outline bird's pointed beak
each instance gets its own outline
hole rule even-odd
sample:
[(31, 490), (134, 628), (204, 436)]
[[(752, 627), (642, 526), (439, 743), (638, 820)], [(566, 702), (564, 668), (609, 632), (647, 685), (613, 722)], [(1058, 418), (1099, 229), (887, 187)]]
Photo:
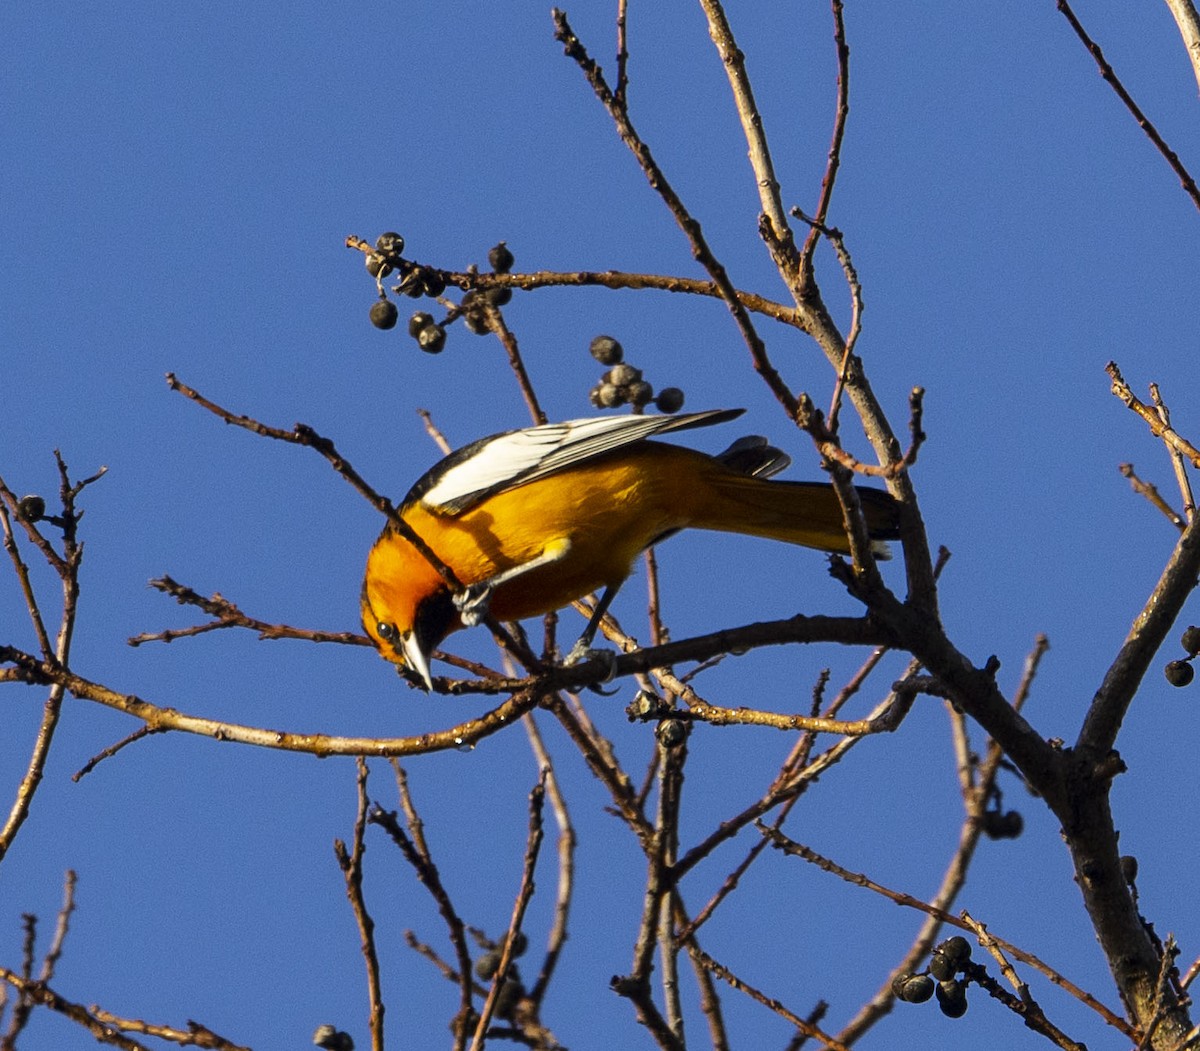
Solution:
[(427, 692), (432, 691), (432, 680), (427, 657), (423, 650), (415, 632), (411, 632), (403, 637), (402, 648), (406, 664), (420, 677)]

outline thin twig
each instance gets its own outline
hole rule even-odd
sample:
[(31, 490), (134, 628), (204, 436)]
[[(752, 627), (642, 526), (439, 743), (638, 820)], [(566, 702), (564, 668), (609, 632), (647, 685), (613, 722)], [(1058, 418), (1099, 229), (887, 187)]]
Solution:
[(751, 81), (746, 69), (744, 54), (737, 45), (732, 29), (720, 0), (699, 0), (708, 22), (709, 34), (723, 63), (748, 148), (748, 154), (758, 190), (762, 216), (760, 227), (777, 266), (786, 271), (794, 271), (799, 259), (782, 201), (779, 183), (775, 173), (762, 117), (754, 97)]
[[(730, 1051), (728, 1036), (724, 1019), (721, 1000), (714, 976), (690, 950), (701, 948), (696, 935), (692, 933), (685, 938), (677, 934), (673, 936), (673, 946), (682, 946), (688, 950), (688, 958), (699, 988), (700, 1008), (707, 1022), (713, 1051)], [(672, 891), (671, 900), (675, 925), (678, 932), (689, 930), (695, 926), (693, 919), (688, 915), (678, 889)]]
[[(30, 535), (60, 579), (63, 595), (59, 628), (51, 649), (24, 562), (20, 557), (10, 527), (6, 504), (16, 511), (15, 497), (0, 479), (0, 518), (3, 522), (6, 545), (14, 562), (47, 666), (64, 670), (68, 664), (79, 596), (79, 571), (83, 555), (83, 545), (78, 541), (77, 528), (82, 512), (76, 509), (76, 499), (85, 488), (104, 475), (104, 467), (88, 478), (72, 483), (66, 463), (56, 449), (55, 458), (60, 480), (59, 494), (63, 513), (54, 521), (63, 531), (63, 555), (58, 556), (31, 523), (21, 519)], [(29, 813), (33, 798), (42, 780), (49, 752), (60, 717), (65, 694), (64, 683), (52, 681), (28, 764), (18, 787), (15, 799), (0, 833), (0, 860), (4, 857)]]
[(53, 651), (32, 584), (28, 566), (22, 558), (13, 533), (10, 518), (10, 510), (25, 527), (27, 534), (32, 534), (42, 541), (41, 549), (49, 564), (62, 575), (66, 568), (65, 563), (40, 535), (33, 523), (27, 522), (21, 515), (16, 515), (18, 499), (0, 477), (0, 525), (3, 529), (5, 548), (13, 565), (32, 623), (41, 653), (49, 657)]
[(1200, 957), (1197, 957), (1188, 968), (1180, 980), (1180, 987), (1184, 990), (1188, 989), (1199, 973), (1200, 975)]
[[(766, 349), (722, 264), (716, 258), (704, 237), (700, 224), (689, 212), (672, 187), (647, 146), (634, 129), (626, 108), (616, 100), (599, 69), (573, 31), (562, 11), (553, 9), (556, 39), (563, 44), (565, 53), (576, 62), (615, 124), (622, 140), (635, 156), (648, 181), (665, 203), (688, 240), (693, 256), (705, 269), (728, 307), (749, 350), (753, 366), (791, 417), (795, 415), (796, 399), (769, 359)], [(782, 237), (783, 230), (775, 232)]]
[(653, 827), (643, 812), (634, 787), (628, 775), (621, 767), (612, 752), (611, 746), (589, 724), (582, 709), (574, 710), (557, 694), (547, 699), (545, 706), (555, 716), (579, 751), (592, 773), (608, 791), (618, 815), (635, 834), (644, 851), (653, 838)]
[[(367, 815), (367, 822), (381, 826), (397, 845), (421, 882), (433, 898), (448, 929), (450, 939), (456, 955), (460, 993), (459, 1018), (466, 1018), (470, 1012), (472, 992), (470, 957), (464, 934), (465, 928), (440, 877), (438, 869), (432, 859), (424, 856), (416, 848), (413, 841), (400, 825), (394, 813), (383, 810), (377, 803)], [(465, 1033), (460, 1027), (455, 1038), (457, 1046), (465, 1046)]]
[(357, 808), (350, 849), (339, 839), (334, 842), (335, 855), (343, 875), (347, 893), (357, 924), (367, 975), (369, 1011), (369, 1027), (372, 1051), (383, 1051), (384, 1043), (383, 1023), (385, 1010), (381, 989), (380, 972), (374, 937), (374, 922), (367, 908), (363, 891), (363, 859), (368, 808), (367, 786), (368, 770), (365, 760), (360, 757), (356, 761), (356, 784)]
[(522, 875), (509, 924), (501, 949), (497, 969), (474, 1031), (470, 1051), (482, 1051), (489, 1026), (505, 983), (511, 980), (509, 971), (514, 955), (514, 949), (527, 908), (535, 889), (534, 873), (544, 835), (543, 812), (547, 771), (543, 770), (529, 797), (529, 823)]
[[(882, 464), (873, 464), (862, 461), (842, 447), (834, 430), (826, 423), (824, 415), (813, 404), (808, 395), (800, 395), (796, 420), (799, 426), (811, 436), (818, 451), (825, 459), (849, 472), (869, 477), (876, 477), (891, 481), (901, 478), (916, 461), (920, 450), (927, 437), (922, 426), (925, 388), (915, 387), (910, 391), (909, 402), (910, 411), (909, 420), (910, 442), (906, 450)], [(849, 368), (839, 372), (843, 382), (842, 391), (856, 372), (855, 360), (852, 356), (843, 360)]]
[(1144, 497), (1170, 521), (1177, 529), (1182, 530), (1186, 525), (1186, 520), (1176, 513), (1161, 495), (1156, 486), (1141, 479), (1136, 473), (1134, 467), (1131, 463), (1123, 463), (1118, 465), (1121, 474), (1129, 480), (1133, 491)]
[(828, 414), (828, 430), (835, 435), (838, 430), (838, 420), (844, 392), (854, 361), (853, 352), (861, 333), (864, 304), (861, 283), (841, 231), (828, 226), (819, 218), (806, 216), (798, 207), (792, 207), (791, 213), (809, 225), (813, 231), (825, 237), (833, 247), (843, 271), (851, 299), (851, 320), (845, 343)]
[(1181, 534), (1155, 587), (1135, 619), (1119, 652), (1106, 671), (1103, 681), (1094, 696), (1076, 742), (1076, 750), (1102, 757), (1113, 747), (1123, 719), (1152, 660), (1194, 589), (1200, 566), (1200, 517), (1194, 517)]
[[(778, 831), (759, 825), (760, 831), (771, 839), (774, 845), (785, 852), (799, 857), (855, 885), (872, 891), (897, 904), (918, 910), (936, 918), (941, 923), (970, 933), (970, 926), (954, 914), (936, 908), (916, 897), (890, 889), (863, 875), (844, 868), (808, 847), (791, 840)], [(1132, 1027), (1122, 1018), (1032, 954), (998, 937), (991, 935), (998, 946), (1011, 955), (1035, 968), (1053, 983), (1062, 988), (1097, 1013), (1109, 1025), (1131, 1038), (1135, 1035)]]
[[(22, 998), (60, 1014), (83, 1027), (97, 1042), (118, 1048), (122, 1051), (150, 1051), (148, 1046), (124, 1035), (132, 1031), (184, 1046), (198, 1047), (219, 1051), (250, 1051), (246, 1047), (233, 1043), (196, 1022), (189, 1022), (186, 1029), (149, 1023), (139, 1019), (122, 1018), (95, 1006), (88, 1008), (64, 998), (43, 982), (31, 979), (0, 966), (0, 980), (15, 988)], [(4, 1041), (0, 1039), (0, 1047), (8, 1048)]]
[(627, 35), (627, 0), (618, 0), (617, 6), (616, 29), (616, 63), (617, 71), (616, 86), (614, 90), (614, 97), (619, 105), (624, 109), (627, 105), (628, 71), (628, 61), (629, 57)]
[[(679, 821), (684, 767), (687, 756), (686, 733), (683, 741), (676, 744), (660, 742), (657, 749), (660, 753), (657, 825), (662, 834), (662, 863), (664, 871), (669, 871), (677, 858), (679, 842)], [(678, 969), (678, 946), (673, 934), (674, 894), (667, 894), (659, 903), (655, 934), (659, 950), (665, 1016), (668, 1025), (682, 1043), (686, 1045)]]
[(820, 1041), (824, 1051), (849, 1051), (846, 1045), (788, 1009), (779, 1001), (770, 997), (735, 975), (725, 967), (698, 948), (689, 950), (713, 973), (735, 989), (744, 993), (770, 1010), (784, 1018), (804, 1034), (810, 1038)]
[(1174, 429), (1164, 422), (1155, 408), (1141, 401), (1133, 392), (1124, 379), (1116, 363), (1111, 361), (1105, 366), (1112, 383), (1112, 393), (1147, 423), (1152, 434), (1167, 444), (1169, 448), (1181, 454), (1195, 467), (1200, 468), (1200, 450), (1181, 436)]
[(546, 424), (547, 418), (539, 403), (536, 393), (520, 352), (518, 341), (507, 325), (500, 309), (489, 300), (484, 299), (484, 311), (488, 326), (503, 346), (507, 354), (509, 365), (524, 399), (534, 425)]
[[(895, 965), (874, 994), (837, 1035), (847, 1043), (854, 1043), (870, 1028), (892, 1009), (895, 999), (892, 981), (898, 976), (911, 973), (918, 969), (939, 935), (943, 921), (964, 886), (983, 828), (983, 813), (991, 796), (1004, 753), (994, 741), (990, 741), (986, 758), (960, 776), (967, 813), (959, 834), (958, 842), (938, 888), (930, 902), (926, 917), (901, 960)], [(1039, 635), (1028, 658), (1013, 701), (1014, 710), (1019, 711), (1027, 699), (1038, 665), (1048, 646), (1045, 636)], [(961, 715), (951, 708), (951, 721), (956, 734), (956, 748), (966, 753), (965, 728)], [(957, 758), (961, 770), (966, 758), (960, 753)], [(964, 734), (960, 745), (957, 735)]]
[[(1195, 500), (1183, 456), (1176, 450), (1171, 450), (1170, 458), (1182, 499), (1185, 518), (1190, 519), (1196, 511)], [(1165, 428), (1171, 428), (1170, 412), (1162, 398), (1157, 383), (1150, 383), (1151, 400)]]
[(1112, 88), (1158, 151), (1166, 160), (1180, 181), (1183, 188), (1196, 207), (1200, 209), (1200, 190), (1193, 179), (1176, 154), (1168, 145), (1128, 92), (1106, 59), (1101, 49), (1092, 39), (1079, 21), (1067, 0), (1057, 0), (1057, 7), (1064, 15), (1097, 64), (1101, 76)]
[(524, 690), (520, 681), (505, 680), (500, 692), (517, 691), (513, 696), (483, 715), (443, 730), (401, 738), (348, 737), (267, 729), (189, 715), (172, 708), (154, 705), (133, 694), (124, 694), (77, 675), (67, 669), (48, 665), (27, 654), (0, 645), (0, 661), (15, 661), (26, 680), (37, 683), (58, 682), (75, 696), (121, 711), (142, 721), (152, 730), (186, 732), (215, 739), (287, 751), (303, 752), (320, 756), (341, 755), (397, 756), (421, 754), (470, 746), (503, 729), (537, 706), (542, 695), (535, 690)]
[(574, 859), (577, 837), (548, 752), (543, 741), (532, 713), (523, 719), (533, 752), (540, 768), (546, 771), (545, 785), (547, 797), (558, 828), (558, 876), (554, 918), (539, 973), (528, 993), (529, 999), (540, 1008), (568, 936), (568, 924), (574, 885)]
[(242, 628), (256, 632), (261, 640), (295, 639), (316, 643), (334, 643), (346, 645), (372, 645), (364, 636), (350, 632), (333, 632), (296, 628), (287, 625), (270, 623), (246, 614), (234, 603), (218, 593), (207, 597), (167, 576), (150, 580), (150, 586), (172, 597), (181, 605), (195, 606), (214, 618), (211, 622), (183, 629), (171, 629), (153, 633), (143, 633), (127, 639), (127, 644), (135, 647), (148, 642), (160, 642), (169, 643), (180, 638), (196, 636), (213, 630), (228, 628)]
[[(212, 401), (181, 381), (172, 373), (166, 373), (168, 386), (193, 401), (228, 424), (240, 427), (260, 436), (312, 448), (327, 460), (336, 472), (344, 479), (378, 511), (386, 517), (394, 530), (420, 552), (453, 591), (462, 591), (462, 585), (453, 571), (406, 522), (392, 503), (373, 489), (336, 448), (332, 440), (319, 434), (310, 426), (298, 422), (291, 431), (267, 425), (246, 415), (237, 415)], [(536, 657), (516, 641), (494, 618), (488, 616), (484, 622), (504, 648), (529, 667), (537, 667)]]
[(842, 0), (832, 0), (831, 5), (834, 23), (834, 37), (836, 58), (838, 67), (834, 124), (817, 206), (813, 214), (815, 223), (810, 226), (801, 250), (799, 273), (802, 288), (812, 287), (813, 281), (813, 259), (820, 235), (817, 225), (826, 223), (839, 168), (842, 144), (849, 112), (849, 47), (846, 39)]
[[(780, 809), (771, 826), (779, 830), (809, 783), (802, 775), (818, 736), (813, 731), (806, 731), (797, 741), (763, 798), (753, 810), (760, 811), (767, 798), (780, 803)], [(768, 842), (761, 837), (751, 845), (743, 859), (727, 875), (722, 884), (705, 905), (675, 937), (684, 942), (697, 932), (727, 897), (736, 890), (743, 875), (766, 848)], [(880, 647), (865, 662), (829, 705), (825, 713), (827, 717), (835, 713), (856, 691), (886, 652), (886, 648)], [(813, 706), (814, 717), (819, 708), (822, 688), (829, 675), (827, 668), (822, 674), (814, 691)], [(697, 852), (688, 852), (689, 865), (694, 865), (699, 859)], [(753, 820), (745, 810), (745, 821)], [(681, 871), (677, 868), (674, 874), (677, 878)], [(788, 793), (781, 800), (780, 792)], [(912, 665), (913, 674), (919, 668)]]
[(113, 1027), (128, 1033), (139, 1033), (186, 1047), (204, 1048), (208, 1051), (250, 1051), (220, 1036), (207, 1027), (189, 1019), (185, 1028), (173, 1027), (146, 1022), (140, 1019), (123, 1018), (94, 1005), (90, 1009), (95, 1018), (109, 1027)]
[(63, 901), (58, 914), (55, 930), (51, 944), (43, 960), (39, 981), (48, 982), (53, 979), (56, 966), (61, 957), (65, 941), (69, 928), (71, 916), (75, 909), (75, 890), (77, 882), (77, 876), (75, 870), (67, 870), (64, 880)]
[[(1030, 996), (1026, 987), (1024, 997), (1010, 993), (980, 964), (969, 960), (963, 967), (963, 978), (976, 984), (990, 996), (1021, 1018), (1026, 1027), (1039, 1034), (1064, 1051), (1088, 1051), (1086, 1045), (1077, 1042), (1048, 1020), (1039, 1004)], [(993, 956), (1003, 959), (994, 940), (984, 930), (980, 939)]]
[[(526, 291), (546, 287), (596, 287), (611, 290), (650, 290), (723, 298), (722, 290), (714, 281), (670, 275), (639, 273), (615, 270), (595, 271), (543, 271), (504, 273), (444, 270), (412, 264), (435, 273), (446, 283), (465, 290), (520, 289)], [(752, 292), (734, 289), (736, 299), (749, 311), (772, 319), (807, 332), (807, 315), (796, 307), (783, 304)], [(352, 235), (346, 238), (347, 247), (368, 252), (374, 248), (365, 241)]]
[[(842, 760), (863, 737), (847, 736), (809, 762), (792, 776), (783, 780), (776, 779), (762, 797), (731, 818), (722, 821), (713, 831), (685, 853), (672, 869), (672, 879), (677, 882), (692, 868), (711, 853), (717, 846), (726, 841), (781, 803), (801, 793), (822, 774)], [(895, 695), (890, 695), (882, 700), (871, 713), (871, 718), (878, 718), (896, 703)]]
[(1160, 967), (1155, 992), (1155, 1008), (1151, 1017), (1145, 1026), (1141, 1039), (1137, 1046), (1137, 1051), (1146, 1051), (1150, 1046), (1157, 1028), (1178, 1006), (1178, 992), (1172, 985), (1171, 979), (1175, 974), (1175, 962), (1179, 954), (1178, 946), (1173, 935), (1168, 935), (1165, 943), (1162, 947)]
[(74, 773), (71, 778), (73, 782), (77, 783), (85, 776), (90, 773), (103, 761), (115, 755), (128, 745), (159, 732), (146, 726), (142, 726), (114, 744), (107, 747), (87, 761), (82, 768)]
[(431, 413), (423, 408), (417, 408), (417, 413), (424, 425), (427, 432), (444, 456), (452, 453), (452, 447), (434, 421)]

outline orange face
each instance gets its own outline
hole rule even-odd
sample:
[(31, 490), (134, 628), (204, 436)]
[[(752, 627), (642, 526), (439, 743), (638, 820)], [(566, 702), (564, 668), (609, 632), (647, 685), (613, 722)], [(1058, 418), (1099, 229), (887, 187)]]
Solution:
[(452, 631), (463, 626), (447, 584), (413, 545), (390, 528), (384, 531), (369, 554), (361, 597), (361, 612), (364, 629), (385, 658), (416, 673), (428, 688), (432, 685), (427, 659), (434, 647)]

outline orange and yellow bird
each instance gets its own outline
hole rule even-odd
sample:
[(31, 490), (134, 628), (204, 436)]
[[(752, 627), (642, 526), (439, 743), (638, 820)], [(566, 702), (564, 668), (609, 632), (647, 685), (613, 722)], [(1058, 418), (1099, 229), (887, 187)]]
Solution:
[[(464, 585), (457, 594), (411, 542), (389, 524), (369, 552), (361, 599), (363, 626), (384, 657), (414, 672), (426, 688), (431, 688), (430, 652), (452, 631), (479, 623), (489, 612), (501, 621), (515, 621), (556, 610), (589, 593), (605, 589), (572, 656), (585, 655), (603, 615), (640, 553), (680, 529), (693, 528), (748, 534), (831, 552), (849, 553), (841, 504), (828, 483), (768, 481), (791, 460), (760, 437), (743, 438), (716, 456), (648, 439), (657, 434), (722, 423), (742, 414), (736, 408), (673, 416), (633, 415), (588, 418), (516, 430), (481, 439), (447, 456), (416, 482), (399, 507), (399, 515)], [(897, 503), (884, 491), (859, 487), (858, 494), (871, 539), (878, 541), (897, 537)]]

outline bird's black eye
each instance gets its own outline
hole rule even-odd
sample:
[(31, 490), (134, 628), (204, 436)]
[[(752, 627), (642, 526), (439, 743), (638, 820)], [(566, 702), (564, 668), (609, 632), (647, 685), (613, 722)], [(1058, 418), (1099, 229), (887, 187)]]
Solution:
[(392, 641), (396, 636), (396, 630), (394, 625), (388, 622), (379, 621), (376, 626), (376, 631), (380, 638), (386, 641)]

